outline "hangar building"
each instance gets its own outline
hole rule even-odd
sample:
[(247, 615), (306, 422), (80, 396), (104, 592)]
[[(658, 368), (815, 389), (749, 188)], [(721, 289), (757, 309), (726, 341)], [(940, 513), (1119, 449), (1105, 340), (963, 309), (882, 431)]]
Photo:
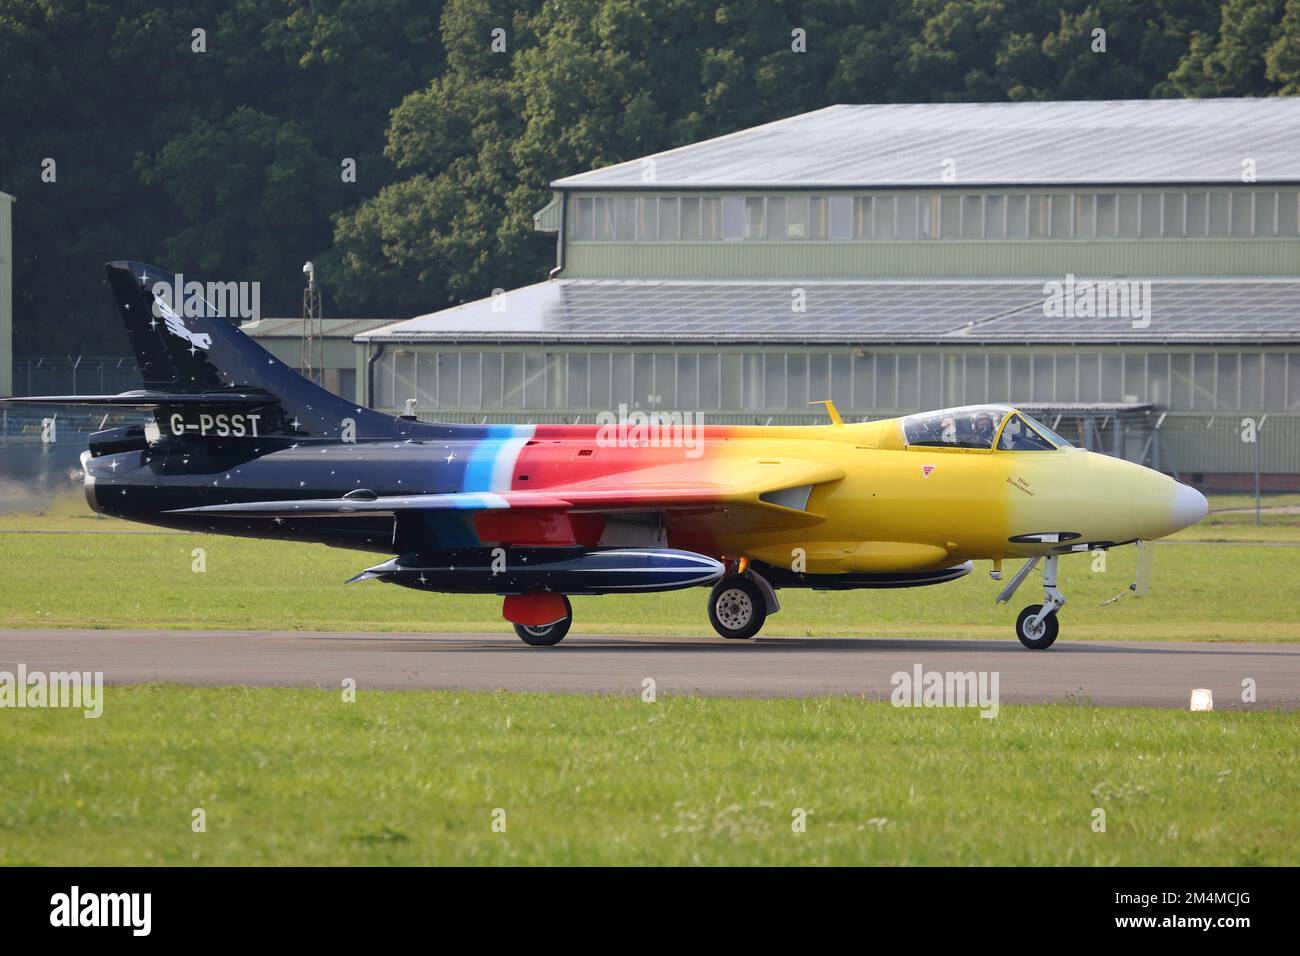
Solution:
[[(378, 327), (393, 324), (391, 319), (346, 319), (320, 319), (318, 329), (320, 340), (317, 353), (319, 370), (311, 377), (332, 392), (351, 401), (360, 401), (365, 397), (357, 390), (358, 346), (352, 341), (356, 335)], [(265, 318), (261, 320), (243, 323), (239, 328), (291, 367), (302, 369), (304, 320), (300, 318)], [(364, 367), (364, 356), (359, 364)]]
[[(360, 333), (359, 389), (375, 406), (396, 411), (414, 397), (421, 416), (456, 421), (589, 421), (600, 410), (699, 410), (715, 422), (816, 422), (824, 416), (808, 402), (833, 398), (846, 418), (876, 418), (944, 406), (994, 401), (1024, 405), (1073, 440), (1209, 484), (1240, 485), (1258, 465), (1270, 486), (1297, 487), (1300, 470), (1300, 98), (835, 106), (553, 182), (553, 201), (536, 215), (537, 229), (557, 235), (557, 266), (548, 281)], [(1245, 417), (1259, 427), (1257, 443), (1243, 441)]]

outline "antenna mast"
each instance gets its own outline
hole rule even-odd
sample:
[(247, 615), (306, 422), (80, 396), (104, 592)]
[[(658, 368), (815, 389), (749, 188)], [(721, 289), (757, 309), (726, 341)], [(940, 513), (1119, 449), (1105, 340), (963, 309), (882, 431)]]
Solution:
[(320, 292), (315, 283), (313, 262), (307, 261), (302, 268), (307, 278), (307, 284), (303, 294), (301, 350), (300, 370), (304, 377), (319, 384), (322, 373), (323, 356), (321, 302)]

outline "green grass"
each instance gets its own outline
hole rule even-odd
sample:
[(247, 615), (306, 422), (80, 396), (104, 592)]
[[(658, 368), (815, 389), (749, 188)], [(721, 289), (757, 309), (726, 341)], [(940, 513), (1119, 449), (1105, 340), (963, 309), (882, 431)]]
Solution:
[[(56, 710), (8, 711), (0, 725), (0, 864), (942, 864), (1200, 865), (1293, 864), (1299, 856), (1300, 724), (1281, 712), (1187, 712), (1074, 706), (1004, 706), (996, 719), (981, 719), (973, 709), (908, 709), (844, 698), (763, 701), (665, 696), (652, 705), (631, 697), (361, 691), (353, 704), (334, 691), (150, 686), (109, 687), (102, 719)], [(207, 833), (191, 833), (192, 809), (206, 811)], [(808, 811), (806, 833), (790, 831), (794, 808)], [(1095, 807), (1106, 812), (1106, 833), (1091, 830)], [(506, 833), (492, 832), (492, 813), (505, 809)]]
[[(1216, 493), (1207, 496), (1212, 512), (1228, 509), (1253, 509), (1255, 505), (1254, 494), (1238, 492), (1236, 493)], [(1300, 507), (1300, 493), (1263, 493), (1261, 497), (1261, 508)]]
[[(177, 533), (89, 533), (143, 531), (143, 526), (90, 516), (83, 505), (64, 502), (50, 514), (0, 516), (0, 627), (124, 627), (226, 629), (504, 632), (499, 597), (470, 595), (432, 595), (371, 581), (345, 586), (342, 582), (381, 557), (312, 545)], [(1070, 639), (1299, 641), (1296, 582), (1300, 580), (1300, 546), (1250, 546), (1265, 543), (1300, 545), (1300, 526), (1271, 525), (1260, 529), (1245, 523), (1194, 527), (1159, 546), (1153, 590), (1147, 597), (1102, 604), (1126, 589), (1135, 569), (1136, 549), (1123, 547), (1107, 555), (1104, 572), (1095, 570), (1091, 555), (1067, 557), (1062, 563), (1062, 585), (1070, 601), (1061, 618)], [(944, 637), (1007, 637), (1020, 607), (1038, 598), (1031, 580), (1009, 605), (993, 605), (999, 586), (988, 579), (984, 562), (967, 578), (933, 588), (835, 593), (785, 590), (780, 593), (783, 610), (768, 621), (765, 636), (926, 635)], [(668, 593), (575, 599), (575, 632), (697, 636), (712, 634), (705, 612), (705, 591), (695, 589)], [(195, 547), (206, 550), (206, 573), (191, 571)], [(75, 533), (40, 534), (42, 528)]]

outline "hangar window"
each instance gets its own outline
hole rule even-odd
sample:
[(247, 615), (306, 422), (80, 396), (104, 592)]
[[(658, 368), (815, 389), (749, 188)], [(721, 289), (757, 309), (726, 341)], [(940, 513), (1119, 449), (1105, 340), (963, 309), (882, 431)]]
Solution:
[(615, 208), (614, 218), (615, 234), (615, 239), (619, 241), (627, 241), (635, 238), (636, 228), (636, 198), (630, 197), (618, 197), (613, 201)]
[(1203, 237), (1244, 238), (1300, 235), (1300, 198), (1295, 190), (1277, 191), (1234, 189), (1215, 192), (1019, 193), (960, 194), (946, 192), (848, 195), (724, 196), (580, 196), (572, 200), (569, 236), (576, 241), (816, 240), (863, 241), (934, 239), (1031, 239), (1069, 240)]
[(722, 238), (722, 204), (721, 199), (714, 197), (707, 197), (699, 200), (699, 218), (700, 238), (706, 240), (716, 240)]
[(869, 240), (876, 238), (873, 217), (873, 198), (869, 196), (860, 196), (854, 198), (854, 238)]
[(660, 240), (677, 240), (679, 236), (678, 199), (674, 198), (660, 198), (658, 202), (659, 236)]
[(895, 234), (894, 228), (895, 216), (895, 199), (891, 196), (877, 197), (873, 202), (874, 234), (875, 239), (893, 239)]
[(1119, 216), (1118, 235), (1123, 238), (1137, 238), (1140, 231), (1140, 198), (1139, 194), (1128, 193), (1119, 195)]
[(918, 237), (924, 239), (938, 238), (939, 232), (940, 196), (920, 196), (918, 200)]
[(1006, 197), (1001, 195), (989, 195), (984, 198), (984, 237), (1000, 239), (1006, 237)]
[(746, 201), (743, 197), (735, 196), (727, 196), (722, 199), (722, 237), (727, 240), (739, 240), (745, 237), (746, 207)]
[(763, 197), (758, 197), (746, 197), (744, 201), (745, 205), (745, 215), (744, 238), (752, 240), (765, 238), (765, 201)]
[(578, 198), (576, 205), (576, 220), (574, 228), (574, 238), (582, 240), (589, 240), (594, 238), (593, 198)]
[(654, 240), (659, 237), (658, 224), (658, 200), (653, 197), (642, 197), (638, 202), (637, 238), (643, 240)]
[(1283, 191), (1278, 194), (1277, 223), (1277, 235), (1292, 238), (1296, 237), (1300, 229), (1298, 229), (1298, 213), (1300, 194), (1294, 191)]
[(1163, 233), (1165, 237), (1180, 237), (1184, 235), (1184, 194), (1176, 193), (1165, 193), (1163, 199)]
[(1162, 198), (1160, 194), (1142, 193), (1140, 199), (1140, 235), (1144, 238), (1158, 238), (1161, 234)]
[(1203, 193), (1188, 193), (1185, 202), (1186, 235), (1190, 237), (1204, 237), (1207, 233), (1207, 195)]
[(852, 198), (848, 196), (837, 195), (829, 198), (830, 210), (830, 238), (840, 240), (853, 238), (853, 205)]
[(983, 196), (976, 195), (974, 196), (963, 196), (961, 202), (961, 223), (960, 230), (962, 238), (982, 238), (984, 229)]
[(1237, 193), (1232, 196), (1230, 234), (1235, 237), (1244, 237), (1251, 236), (1254, 231), (1254, 214), (1255, 194), (1248, 193)]
[(917, 238), (917, 213), (918, 197), (911, 195), (904, 195), (897, 200), (896, 209), (896, 235), (898, 239), (913, 240)]
[(1114, 238), (1118, 236), (1118, 197), (1114, 194), (1099, 194), (1096, 198), (1095, 221), (1095, 235), (1100, 238)]
[(1073, 226), (1072, 219), (1071, 197), (1067, 195), (1052, 195), (1050, 199), (1050, 236), (1055, 239), (1071, 238)]
[(787, 200), (785, 214), (785, 237), (789, 239), (802, 239), (807, 238), (808, 203), (807, 197), (794, 197)]
[(700, 213), (700, 199), (696, 197), (683, 197), (681, 201), (681, 236), (683, 240), (697, 240), (701, 238)]
[(1092, 238), (1095, 234), (1095, 208), (1096, 196), (1092, 194), (1079, 194), (1074, 197), (1074, 237), (1079, 238)]
[(1273, 193), (1256, 193), (1255, 198), (1254, 223), (1254, 234), (1261, 236), (1273, 236), (1275, 232), (1276, 207), (1277, 195)]
[(1230, 224), (1231, 220), (1230, 209), (1231, 194), (1226, 192), (1209, 193), (1209, 235), (1217, 237), (1228, 237), (1231, 232)]
[(786, 199), (782, 197), (770, 197), (767, 201), (767, 238), (779, 240), (785, 238), (786, 228)]
[(822, 197), (810, 197), (808, 201), (808, 238), (815, 240), (825, 240), (828, 236), (828, 228), (826, 206), (826, 199)]
[(940, 210), (939, 235), (946, 240), (960, 237), (961, 210), (959, 197), (951, 195), (943, 195), (940, 200)]
[(1040, 195), (1029, 195), (1028, 200), (1028, 238), (1046, 238), (1048, 234), (1049, 215), (1047, 197)]
[(613, 238), (613, 225), (612, 202), (608, 199), (602, 197), (594, 200), (595, 239), (600, 240), (609, 240)]
[(1008, 238), (1025, 238), (1027, 234), (1027, 197), (1023, 195), (1010, 195), (1007, 202), (1006, 227), (1006, 234)]

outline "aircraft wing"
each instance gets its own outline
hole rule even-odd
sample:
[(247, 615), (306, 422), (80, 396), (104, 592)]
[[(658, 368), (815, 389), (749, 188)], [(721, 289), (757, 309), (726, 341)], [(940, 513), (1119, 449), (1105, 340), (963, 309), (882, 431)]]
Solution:
[(819, 522), (823, 516), (806, 510), (813, 487), (844, 478), (843, 469), (816, 462), (785, 459), (735, 459), (725, 461), (725, 481), (699, 481), (700, 475), (681, 476), (680, 465), (621, 472), (601, 478), (537, 491), (469, 492), (400, 496), (360, 496), (355, 492), (346, 497), (232, 503), (181, 509), (172, 513), (246, 517), (295, 518), (397, 515), (403, 513), (422, 512), (523, 510), (560, 513), (673, 512), (685, 517), (694, 516), (706, 526), (723, 526), (732, 530), (755, 530), (802, 526)]

